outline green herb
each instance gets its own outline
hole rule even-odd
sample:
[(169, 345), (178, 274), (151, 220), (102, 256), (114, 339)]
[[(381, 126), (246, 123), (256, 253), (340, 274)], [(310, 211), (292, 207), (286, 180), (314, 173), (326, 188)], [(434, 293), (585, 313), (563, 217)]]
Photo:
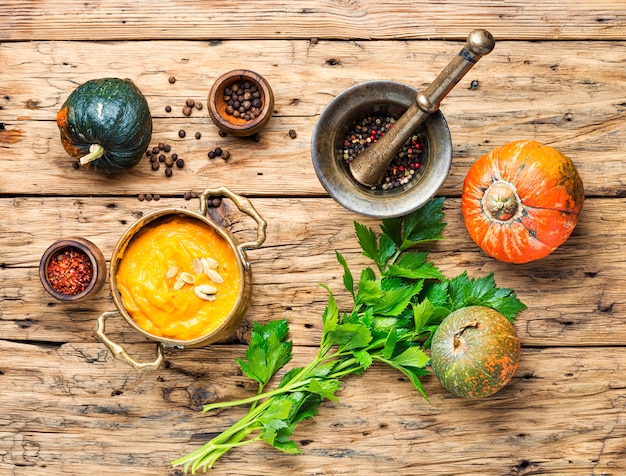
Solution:
[(336, 251), (337, 260), (344, 270), (343, 284), (353, 298), (353, 308), (348, 312), (341, 313), (332, 292), (325, 286), (329, 294), (328, 303), (322, 316), (323, 330), (318, 353), (308, 366), (287, 371), (275, 389), (266, 391), (265, 387), (275, 373), (291, 360), (292, 343), (287, 340), (288, 326), (285, 320), (272, 321), (264, 325), (255, 323), (245, 360), (237, 360), (244, 374), (260, 384), (257, 395), (235, 401), (210, 404), (204, 407), (204, 412), (237, 405), (250, 405), (248, 413), (229, 428), (195, 451), (173, 462), (174, 466), (182, 465), (185, 472), (211, 468), (221, 456), (236, 447), (263, 441), (287, 453), (301, 453), (290, 437), (300, 421), (316, 415), (320, 404), (324, 399), (334, 400), (344, 377), (361, 374), (374, 363), (386, 364), (402, 373), (427, 400), (427, 396), (419, 378), (428, 374), (429, 357), (425, 350), (429, 347), (431, 336), (443, 319), (452, 311), (470, 305), (484, 305), (494, 308), (512, 320), (524, 306), (510, 289), (497, 288), (492, 275), (485, 278), (471, 279), (464, 273), (454, 279), (446, 279), (428, 258), (428, 252), (414, 250), (415, 246), (443, 239), (443, 198), (435, 198), (420, 209), (404, 217), (382, 220), (381, 235), (358, 223), (354, 223), (357, 239), (364, 255), (373, 261), (375, 268), (367, 267), (361, 271), (357, 283), (344, 257)]

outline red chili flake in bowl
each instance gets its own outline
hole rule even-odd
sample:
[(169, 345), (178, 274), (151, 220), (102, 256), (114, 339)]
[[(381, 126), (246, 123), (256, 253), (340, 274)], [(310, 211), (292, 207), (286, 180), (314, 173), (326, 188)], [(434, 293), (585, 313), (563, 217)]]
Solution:
[(46, 275), (49, 283), (54, 290), (65, 295), (76, 295), (82, 293), (92, 280), (93, 274), (93, 266), (88, 256), (81, 250), (74, 248), (67, 248), (60, 251), (50, 258), (46, 271)]

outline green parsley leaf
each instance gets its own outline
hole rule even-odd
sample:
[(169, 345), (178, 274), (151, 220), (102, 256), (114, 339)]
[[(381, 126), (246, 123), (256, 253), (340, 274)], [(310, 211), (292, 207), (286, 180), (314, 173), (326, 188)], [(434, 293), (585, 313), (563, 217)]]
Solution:
[(354, 221), (354, 225), (358, 241), (362, 249), (362, 254), (378, 264), (380, 261), (380, 257), (378, 247), (378, 240), (373, 230), (366, 226)]
[(399, 355), (389, 360), (400, 366), (405, 367), (421, 368), (425, 367), (429, 360), (428, 355), (420, 348), (416, 346), (411, 346)]
[(312, 379), (309, 383), (306, 388), (309, 392), (317, 394), (324, 398), (331, 400), (338, 400), (334, 393), (341, 387), (341, 382), (337, 379)]
[(383, 350), (383, 357), (388, 360), (392, 358), (390, 357), (394, 354), (397, 342), (398, 342), (398, 331), (392, 327), (388, 333)]
[(389, 265), (385, 272), (385, 276), (394, 277), (401, 277), (411, 279), (433, 279), (440, 280), (445, 279), (438, 268), (436, 268), (432, 262), (426, 262), (427, 253), (421, 252), (407, 252), (400, 257), (395, 265)]
[(345, 351), (357, 349), (367, 346), (373, 338), (370, 331), (365, 325), (354, 323), (349, 323), (347, 324), (341, 324), (335, 329), (329, 332), (329, 336), (334, 344), (337, 345), (340, 351)]
[(360, 365), (364, 370), (368, 368), (372, 365), (373, 361), (371, 354), (365, 349), (353, 351), (353, 355)]
[(336, 251), (336, 257), (338, 261), (344, 270), (343, 281), (345, 287), (350, 293), (354, 297), (355, 293), (354, 292), (354, 280), (351, 273), (346, 261), (344, 257), (340, 253)]
[(237, 359), (241, 369), (249, 378), (264, 386), (276, 372), (291, 360), (292, 356), (292, 341), (286, 341), (288, 330), (287, 320), (275, 320), (263, 325), (254, 323), (251, 335), (251, 340), (246, 353), (246, 362), (242, 359)]
[(451, 310), (455, 310), (474, 305), (481, 305), (493, 308), (502, 314), (510, 320), (520, 311), (527, 307), (518, 300), (512, 290), (503, 288), (497, 288), (495, 282), (493, 273), (485, 277), (476, 279), (469, 278), (465, 271), (461, 275), (449, 281), (448, 286), (448, 291), (450, 298)]
[(382, 294), (375, 302), (374, 300), (367, 303), (372, 306), (374, 314), (394, 317), (400, 315), (408, 306), (412, 298), (422, 290), (423, 281), (420, 280), (415, 282), (411, 285), (382, 290)]
[(442, 220), (444, 215), (442, 211), (444, 201), (443, 197), (433, 199), (426, 203), (423, 207), (408, 215), (404, 218), (405, 236), (404, 241), (399, 249), (404, 250), (421, 243), (443, 239), (442, 233), (446, 225)]

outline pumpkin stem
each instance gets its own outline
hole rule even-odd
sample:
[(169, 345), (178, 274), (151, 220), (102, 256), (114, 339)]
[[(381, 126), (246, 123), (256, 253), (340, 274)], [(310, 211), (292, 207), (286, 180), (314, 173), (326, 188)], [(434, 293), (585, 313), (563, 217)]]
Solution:
[(104, 147), (99, 144), (91, 144), (89, 149), (89, 153), (85, 156), (81, 157), (79, 161), (81, 165), (85, 165), (93, 161), (99, 159), (103, 155), (104, 151)]
[(508, 221), (514, 218), (521, 208), (521, 201), (517, 193), (513, 184), (503, 181), (497, 181), (491, 184), (485, 192), (483, 200), (483, 207), (485, 211), (490, 217), (500, 221)]
[(454, 350), (456, 350), (461, 346), (461, 342), (460, 339), (463, 334), (468, 328), (473, 327), (478, 327), (479, 323), (478, 320), (474, 320), (460, 327), (460, 329), (455, 332), (453, 336), (453, 344)]

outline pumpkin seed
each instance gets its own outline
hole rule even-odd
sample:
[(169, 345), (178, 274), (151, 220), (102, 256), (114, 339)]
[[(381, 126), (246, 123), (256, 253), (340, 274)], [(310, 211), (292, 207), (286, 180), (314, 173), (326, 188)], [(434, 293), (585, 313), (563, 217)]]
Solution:
[(201, 285), (199, 285), (195, 287), (195, 289), (204, 294), (216, 294), (218, 290), (213, 286), (205, 284)]
[(200, 298), (204, 300), (210, 301), (214, 301), (216, 298), (215, 294), (217, 293), (217, 289), (212, 286), (208, 285), (199, 285), (194, 288), (195, 294)]
[(177, 291), (178, 290), (182, 289), (182, 288), (185, 284), (185, 282), (179, 277), (175, 283), (174, 284), (173, 289)]
[(200, 259), (205, 273), (210, 269), (214, 270), (218, 269), (219, 265), (218, 261), (212, 258), (208, 257), (204, 257)]
[(195, 282), (195, 278), (194, 277), (191, 273), (187, 272), (182, 272), (180, 275), (180, 279), (185, 283), (192, 284)]
[(174, 277), (178, 274), (178, 267), (174, 266), (176, 265), (171, 265), (168, 269), (166, 274), (166, 278), (169, 279), (173, 278)]
[(214, 282), (218, 284), (220, 284), (224, 283), (224, 279), (223, 278), (218, 272), (213, 269), (205, 269), (205, 274)]
[(200, 259), (199, 258), (195, 258), (193, 261), (193, 269), (196, 274), (201, 274), (203, 271), (203, 265)]

